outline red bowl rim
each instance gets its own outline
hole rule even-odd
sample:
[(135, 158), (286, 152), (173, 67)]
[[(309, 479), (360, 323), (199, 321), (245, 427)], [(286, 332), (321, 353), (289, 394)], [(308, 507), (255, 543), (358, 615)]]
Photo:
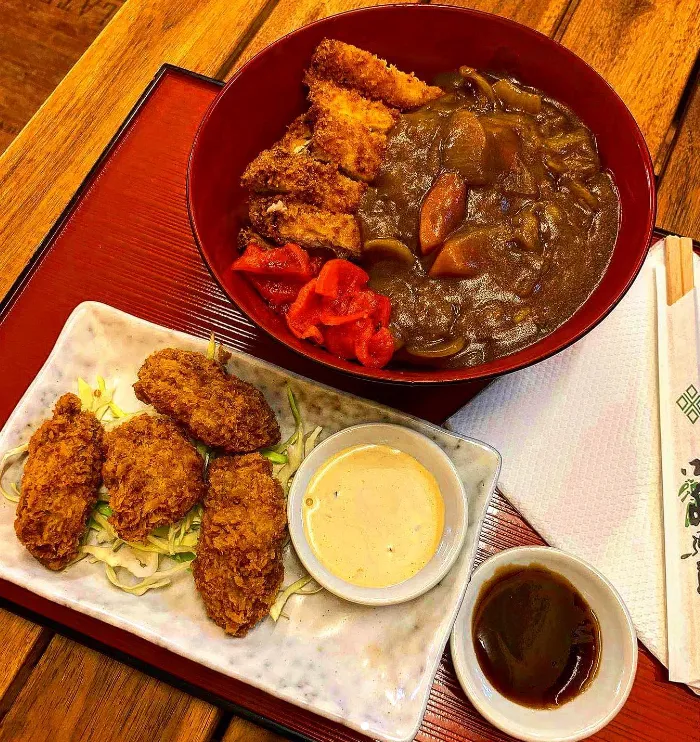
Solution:
[[(198, 127), (189, 155), (186, 179), (186, 196), (189, 219), (198, 250), (214, 281), (247, 318), (272, 338), (298, 354), (332, 369), (362, 378), (393, 384), (446, 384), (493, 379), (532, 366), (556, 355), (580, 340), (603, 321), (621, 301), (640, 272), (650, 246), (654, 228), (657, 208), (656, 186), (652, 159), (645, 138), (627, 105), (607, 81), (587, 62), (559, 42), (534, 29), (507, 18), (483, 11), (438, 3), (418, 4), (385, 4), (349, 10), (319, 19), (296, 29), (270, 43), (248, 60), (223, 87), (209, 106)], [(500, 367), (484, 373), (477, 372), (482, 365), (450, 369), (396, 369), (388, 368), (374, 369), (334, 356), (322, 347), (296, 339), (291, 333), (289, 338), (282, 337), (249, 315), (222, 283), (204, 249), (194, 216), (191, 187), (193, 165), (202, 132), (227, 90), (258, 58), (290, 37), (340, 16), (370, 13), (389, 8), (406, 12), (435, 12), (430, 9), (446, 9), (467, 16), (485, 16), (497, 23), (517, 28), (520, 33), (541, 39), (556, 46), (577, 64), (584, 65), (592, 72), (617, 100), (628, 119), (643, 161), (643, 166), (647, 176), (649, 203), (645, 228), (647, 250), (641, 253), (628, 279), (605, 310), (572, 338), (558, 343), (554, 348), (532, 358), (515, 363), (507, 363), (514, 353), (489, 362)], [(535, 347), (539, 342), (520, 350)]]

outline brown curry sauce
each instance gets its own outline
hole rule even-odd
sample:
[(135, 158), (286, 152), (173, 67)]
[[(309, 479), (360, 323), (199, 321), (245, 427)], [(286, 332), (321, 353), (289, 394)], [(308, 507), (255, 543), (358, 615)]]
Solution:
[(572, 699), (584, 690), (596, 674), (601, 650), (600, 630), (596, 616), (584, 599), (568, 580), (542, 566), (535, 565), (503, 567), (482, 587), (474, 611), (472, 623), (472, 636), (479, 665), (489, 681), (503, 696), (519, 704), (534, 708), (556, 707)]
[[(399, 349), (393, 362), (456, 367), (477, 365), (520, 350), (555, 330), (576, 312), (599, 283), (609, 263), (618, 232), (619, 198), (611, 175), (601, 169), (593, 135), (569, 109), (539, 92), (506, 79), (461, 67), (460, 73), (446, 73), (435, 80), (445, 91), (445, 95), (415, 111), (403, 114), (390, 134), (383, 166), (362, 200), (358, 215), (365, 247), (362, 264), (371, 275), (371, 287), (391, 298), (392, 306), (391, 329)], [(426, 209), (431, 211), (427, 234), (445, 232), (442, 239), (425, 238)], [(466, 187), (466, 198), (460, 207), (459, 181)], [(445, 180), (446, 189), (436, 187)]]

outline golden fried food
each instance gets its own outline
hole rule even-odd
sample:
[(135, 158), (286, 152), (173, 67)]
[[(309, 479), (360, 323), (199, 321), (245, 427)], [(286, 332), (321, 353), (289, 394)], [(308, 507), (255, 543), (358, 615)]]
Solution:
[(426, 85), (413, 74), (405, 73), (369, 52), (336, 40), (324, 39), (317, 47), (312, 57), (311, 69), (316, 77), (328, 79), (338, 84), (353, 88), (366, 96), (403, 110), (419, 107), (445, 94), (439, 87)]
[(210, 618), (232, 636), (243, 636), (260, 620), (268, 614), (283, 580), (282, 548), (286, 530), (285, 502), (282, 487), (272, 476), (272, 464), (258, 453), (241, 456), (217, 458), (209, 467), (209, 481), (196, 557), (192, 566), (195, 583)]
[(32, 436), (29, 443), (29, 455), (25, 465), (21, 486), (21, 493), (14, 526), (18, 538), (31, 554), (45, 566), (53, 570), (61, 570), (77, 556), (80, 540), (85, 530), (87, 517), (95, 504), (100, 483), (103, 457), (103, 429), (93, 413), (81, 411), (81, 401), (75, 394), (65, 394), (57, 401), (52, 418), (44, 422)]
[(304, 113), (295, 119), (288, 127), (285, 134), (276, 145), (288, 152), (295, 154), (304, 149), (309, 143), (311, 136), (311, 128), (307, 113)]
[(314, 120), (314, 127), (312, 139), (312, 152), (315, 157), (335, 163), (350, 176), (368, 182), (375, 178), (382, 163), (387, 144), (386, 134), (369, 129), (355, 119), (330, 112), (329, 113), (317, 112), (312, 109)]
[(219, 364), (196, 352), (168, 348), (151, 354), (140, 368), (134, 390), (138, 399), (152, 405), (159, 412), (168, 416), (185, 428), (192, 437), (211, 447), (221, 448), (230, 453), (252, 451), (277, 443), (280, 439), (280, 431), (274, 413), (259, 390), (236, 377), (225, 373)]
[(177, 522), (198, 502), (204, 498), (203, 459), (175, 424), (166, 418), (152, 416), (144, 413), (131, 419), (105, 434), (105, 461), (103, 467), (103, 480), (109, 491), (109, 502), (112, 513), (109, 520), (119, 537), (127, 541), (143, 543), (156, 528)]
[(361, 240), (358, 222), (353, 216), (346, 214), (339, 214), (307, 204), (296, 202), (287, 196), (251, 197), (249, 213), (251, 223), (263, 236), (280, 243), (292, 242), (307, 248), (327, 248), (335, 251), (338, 255), (359, 257), (361, 250)]
[(373, 101), (362, 96), (355, 90), (342, 87), (328, 80), (318, 78), (311, 74), (306, 74), (305, 82), (309, 88), (308, 99), (312, 105), (312, 109), (324, 113), (333, 113), (337, 116), (349, 118), (370, 130), (385, 133), (396, 123), (400, 112), (396, 109), (388, 107), (380, 101)]
[(249, 227), (244, 227), (240, 230), (237, 241), (238, 248), (241, 253), (252, 243), (268, 249), (277, 246), (272, 242), (267, 240), (258, 233)]
[(259, 193), (278, 193), (290, 195), (300, 201), (335, 212), (350, 213), (356, 211), (366, 188), (365, 184), (357, 182), (341, 174), (336, 165), (314, 159), (304, 151), (293, 155), (278, 146), (264, 151), (246, 168), (241, 179), (242, 186)]

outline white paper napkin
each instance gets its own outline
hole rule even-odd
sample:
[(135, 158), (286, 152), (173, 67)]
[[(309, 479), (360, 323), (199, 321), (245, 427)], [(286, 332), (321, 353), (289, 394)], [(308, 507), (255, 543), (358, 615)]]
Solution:
[[(618, 307), (595, 329), (566, 351), (532, 367), (498, 379), (448, 421), (454, 430), (492, 444), (504, 456), (499, 488), (549, 544), (585, 559), (608, 577), (621, 594), (633, 618), (640, 639), (659, 660), (667, 666), (667, 656), (656, 331), (656, 291), (654, 266), (664, 259), (659, 242), (652, 249), (637, 279)], [(696, 286), (700, 285), (700, 265), (695, 257)]]

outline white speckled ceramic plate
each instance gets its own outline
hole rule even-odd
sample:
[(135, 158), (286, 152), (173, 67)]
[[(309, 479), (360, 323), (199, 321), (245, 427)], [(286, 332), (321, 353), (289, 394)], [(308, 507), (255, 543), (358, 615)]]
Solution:
[[(278, 417), (284, 438), (294, 429), (285, 395), (285, 384), (291, 383), (308, 427), (322, 425), (325, 436), (359, 422), (384, 421), (406, 425), (428, 435), (450, 455), (464, 482), (469, 501), (469, 528), (463, 552), (446, 578), (424, 596), (402, 605), (372, 608), (346, 602), (325, 591), (311, 597), (293, 597), (284, 609), (290, 620), (264, 620), (243, 639), (231, 638), (208, 619), (188, 571), (176, 577), (172, 585), (137, 598), (108, 584), (100, 565), (81, 561), (61, 573), (51, 573), (32, 558), (18, 542), (13, 531), (14, 505), (3, 500), (0, 504), (0, 576), (49, 599), (129, 631), (181, 655), (376, 738), (395, 741), (412, 739), (420, 725), (434, 676), (469, 578), (482, 521), (499, 472), (500, 457), (493, 449), (398, 412), (306, 380), (244, 354), (233, 353), (229, 370), (262, 389)], [(154, 350), (169, 346), (204, 351), (207, 342), (148, 323), (102, 304), (87, 302), (74, 309), (47, 361), (0, 433), (0, 452), (25, 442), (64, 392), (74, 390), (79, 375), (92, 384), (98, 374), (116, 387), (115, 401), (127, 412), (141, 408), (130, 387), (144, 358)], [(290, 546), (285, 556), (285, 586), (299, 577), (300, 565)]]

